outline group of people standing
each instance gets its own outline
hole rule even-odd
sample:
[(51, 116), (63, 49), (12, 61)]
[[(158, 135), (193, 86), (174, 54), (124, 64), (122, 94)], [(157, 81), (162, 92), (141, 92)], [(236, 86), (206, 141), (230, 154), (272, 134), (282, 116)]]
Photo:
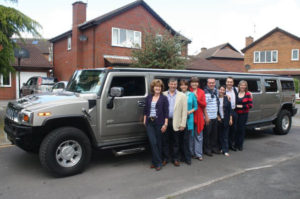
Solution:
[(158, 171), (169, 162), (172, 161), (175, 166), (180, 166), (180, 162), (184, 162), (190, 166), (192, 158), (203, 161), (203, 153), (209, 156), (213, 156), (213, 153), (218, 154), (222, 153), (226, 156), (229, 156), (229, 149), (234, 151), (243, 150), (243, 146), (245, 131), (245, 125), (247, 121), (249, 109), (252, 108), (252, 96), (248, 89), (247, 82), (243, 80), (239, 82), (238, 88), (234, 87), (234, 80), (231, 76), (226, 79), (226, 86), (222, 85), (217, 90), (215, 78), (207, 78), (207, 85), (203, 90), (199, 88), (199, 78), (193, 77), (189, 80), (184, 79), (180, 80), (178, 89), (178, 80), (174, 78), (170, 78), (168, 82), (168, 90), (164, 92), (164, 85), (161, 79), (154, 79), (151, 83), (150, 88), (151, 94), (148, 95), (145, 102), (144, 117), (144, 123), (146, 127), (152, 153), (152, 163), (151, 168), (155, 168)]

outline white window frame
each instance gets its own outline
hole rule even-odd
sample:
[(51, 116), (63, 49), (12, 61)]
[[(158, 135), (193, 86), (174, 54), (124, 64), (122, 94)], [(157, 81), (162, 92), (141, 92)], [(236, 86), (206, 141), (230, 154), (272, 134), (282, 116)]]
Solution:
[(11, 77), (11, 73), (9, 73), (9, 85), (3, 85), (3, 76), (4, 75), (0, 74), (0, 87), (11, 87), (11, 81), (12, 81)]
[[(299, 49), (292, 49), (291, 52), (291, 60), (294, 61), (299, 61)], [(297, 51), (297, 58), (294, 58), (293, 56), (293, 52), (296, 51)]]
[(67, 50), (71, 50), (72, 42), (72, 38), (70, 35), (67, 40)]
[[(274, 63), (278, 63), (278, 50), (265, 50), (263, 51), (254, 51), (253, 54), (253, 63), (263, 63), (267, 64)], [(269, 62), (267, 62), (267, 52), (270, 51), (271, 53), (271, 61)], [(263, 52), (265, 53), (264, 58), (265, 61), (263, 62), (261, 62), (261, 53)], [(276, 52), (276, 61), (273, 61), (273, 53)], [(258, 53), (258, 61), (255, 60), (255, 54)]]
[[(135, 48), (139, 49), (142, 48), (142, 33), (141, 31), (137, 31), (128, 29), (112, 27), (111, 38), (111, 45), (113, 46), (120, 47), (131, 48)], [(129, 31), (133, 31), (133, 42), (135, 43), (131, 44), (125, 45), (120, 44), (120, 35), (121, 29), (126, 30), (126, 32)], [(118, 38), (117, 41), (114, 41), (113, 36), (114, 30), (117, 30), (118, 34)], [(136, 34), (139, 34), (140, 36), (139, 40), (137, 42), (136, 38)], [(127, 36), (127, 32), (126, 35), (126, 41), (128, 40)]]

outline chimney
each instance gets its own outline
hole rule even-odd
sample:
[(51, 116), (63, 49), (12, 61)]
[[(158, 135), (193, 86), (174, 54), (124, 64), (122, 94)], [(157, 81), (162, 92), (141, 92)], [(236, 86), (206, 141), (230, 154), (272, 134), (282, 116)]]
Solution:
[(77, 1), (72, 4), (73, 8), (73, 15), (72, 34), (71, 44), (72, 62), (72, 68), (73, 66), (75, 71), (76, 70), (79, 68), (80, 68), (81, 62), (80, 55), (81, 57), (82, 49), (82, 45), (79, 39), (81, 32), (78, 27), (78, 25), (84, 23), (86, 20), (86, 10), (87, 4), (82, 2), (83, 1)]
[(201, 52), (207, 51), (207, 48), (206, 47), (202, 47), (201, 50)]
[(76, 25), (81, 24), (85, 22), (86, 20), (86, 10), (87, 4), (81, 1), (77, 1), (72, 4), (73, 8), (73, 26), (78, 26)]
[(247, 37), (246, 38), (246, 47), (250, 45), (252, 42), (253, 44), (253, 39), (254, 41), (253, 37), (249, 36)]

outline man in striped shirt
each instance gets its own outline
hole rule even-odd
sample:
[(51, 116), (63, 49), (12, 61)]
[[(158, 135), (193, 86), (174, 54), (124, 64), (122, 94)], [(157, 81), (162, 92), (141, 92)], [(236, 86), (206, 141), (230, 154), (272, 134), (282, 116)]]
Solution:
[(220, 154), (220, 152), (218, 142), (217, 121), (217, 116), (219, 104), (217, 89), (215, 88), (216, 82), (214, 78), (208, 78), (207, 81), (207, 87), (203, 90), (205, 91), (206, 103), (207, 104), (205, 112), (205, 121), (206, 125), (204, 131), (204, 154), (209, 155), (207, 156), (212, 156), (212, 153)]

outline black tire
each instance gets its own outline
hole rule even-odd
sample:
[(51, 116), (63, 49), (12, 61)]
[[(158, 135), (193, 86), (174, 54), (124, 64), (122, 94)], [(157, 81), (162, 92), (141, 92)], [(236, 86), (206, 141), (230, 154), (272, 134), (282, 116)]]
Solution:
[[(68, 176), (80, 173), (85, 169), (89, 162), (91, 157), (91, 145), (89, 140), (87, 136), (79, 129), (72, 127), (63, 127), (54, 130), (47, 135), (44, 139), (42, 143), (40, 148), (39, 155), (40, 161), (43, 167), (55, 176), (60, 177)], [(77, 147), (77, 152), (81, 151), (80, 155), (75, 156), (73, 152), (70, 156), (76, 157), (78, 162), (74, 165), (70, 166), (62, 166), (64, 158), (59, 159), (58, 153), (64, 154), (62, 152), (70, 149), (74, 152), (76, 151), (76, 147), (70, 147), (74, 145), (68, 143), (72, 143)], [(72, 161), (69, 161), (69, 164), (72, 164)], [(67, 142), (68, 144), (63, 145)], [(68, 147), (70, 148), (66, 149)]]
[[(291, 127), (292, 123), (292, 120), (290, 111), (289, 111), (285, 109), (281, 110), (275, 122), (275, 125), (274, 132), (279, 135), (286, 135), (289, 131)], [(288, 120), (288, 123), (286, 123), (286, 120)], [(285, 124), (287, 125), (284, 125)]]

